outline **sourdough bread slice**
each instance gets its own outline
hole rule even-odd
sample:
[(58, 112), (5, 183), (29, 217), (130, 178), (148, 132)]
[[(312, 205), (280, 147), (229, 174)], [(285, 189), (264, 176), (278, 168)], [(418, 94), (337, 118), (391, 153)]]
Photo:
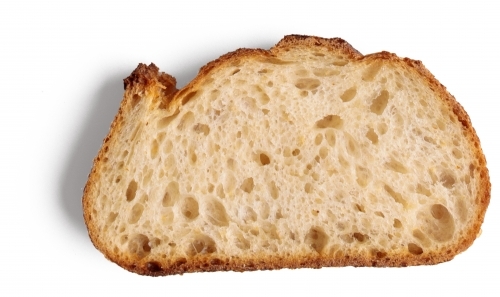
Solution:
[(154, 276), (198, 271), (245, 270), (335, 266), (398, 266), (434, 264), (449, 260), (470, 246), (479, 232), (490, 197), (490, 183), (485, 159), (475, 132), (465, 111), (421, 63), (386, 52), (363, 56), (343, 40), (293, 35), (286, 37), (270, 50), (241, 49), (225, 55), (203, 67), (196, 78), (180, 91), (175, 88), (176, 79), (159, 71), (155, 65), (140, 65), (125, 81), (125, 94), (118, 113), (96, 159), (84, 191), (83, 202), (84, 216), (92, 242), (108, 259), (133, 272)]

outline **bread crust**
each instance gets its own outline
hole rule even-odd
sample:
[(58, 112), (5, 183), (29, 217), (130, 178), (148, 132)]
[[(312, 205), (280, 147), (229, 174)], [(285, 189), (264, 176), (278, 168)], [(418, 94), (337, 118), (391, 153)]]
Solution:
[[(254, 49), (239, 49), (224, 55), (202, 67), (197, 77), (181, 90), (177, 90), (175, 78), (162, 72), (153, 63), (148, 66), (141, 64), (124, 81), (125, 94), (117, 114), (97, 156), (93, 162), (93, 166), (84, 190), (82, 202), (84, 217), (92, 243), (110, 260), (130, 271), (143, 275), (157, 276), (207, 271), (240, 271), (267, 270), (287, 268), (311, 268), (353, 266), (397, 267), (434, 264), (448, 261), (471, 245), (480, 231), (490, 199), (491, 184), (485, 158), (481, 148), (479, 139), (465, 110), (446, 89), (424, 66), (420, 61), (400, 57), (388, 52), (375, 53), (364, 56), (345, 41), (339, 38), (328, 39), (312, 36), (290, 35), (285, 37), (270, 50)], [(468, 231), (455, 246), (446, 250), (433, 251), (421, 256), (408, 254), (387, 254), (381, 255), (359, 254), (342, 255), (333, 257), (322, 255), (313, 256), (307, 255), (294, 255), (287, 257), (276, 257), (265, 254), (254, 255), (250, 258), (225, 258), (199, 255), (191, 259), (170, 259), (154, 261), (134, 258), (114, 252), (104, 243), (93, 219), (94, 197), (97, 197), (102, 169), (108, 158), (108, 149), (115, 144), (124, 124), (124, 120), (140, 98), (139, 94), (147, 94), (153, 99), (150, 109), (162, 108), (173, 114), (182, 104), (182, 98), (197, 87), (212, 72), (230, 65), (237, 65), (241, 60), (264, 59), (276, 59), (277, 55), (290, 49), (301, 47), (310, 49), (316, 48), (345, 56), (353, 60), (364, 61), (387, 60), (411, 71), (416, 71), (450, 108), (462, 126), (463, 132), (473, 150), (478, 166), (480, 185), (476, 203), (475, 221)]]

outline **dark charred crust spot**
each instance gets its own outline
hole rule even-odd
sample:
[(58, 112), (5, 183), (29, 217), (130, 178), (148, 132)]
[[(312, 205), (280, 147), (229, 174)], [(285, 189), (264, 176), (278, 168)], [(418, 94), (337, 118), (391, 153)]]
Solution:
[(362, 58), (362, 54), (351, 46), (348, 42), (340, 38), (324, 38), (315, 36), (295, 35), (288, 35), (283, 38), (274, 48), (288, 48), (298, 46), (307, 46), (324, 47), (331, 50), (338, 51), (340, 50), (341, 52), (351, 58), (355, 59)]
[(130, 76), (124, 79), (124, 89), (126, 90), (135, 86), (142, 88), (146, 88), (153, 85), (158, 84), (162, 86), (162, 91), (165, 96), (174, 93), (176, 90), (176, 79), (168, 74), (159, 71), (159, 68), (155, 64), (151, 63), (148, 67), (144, 64), (140, 63)]
[(153, 273), (162, 271), (161, 265), (157, 262), (148, 262), (146, 267), (148, 271)]
[(126, 89), (133, 84), (137, 84), (145, 86), (149, 85), (153, 81), (158, 77), (159, 68), (155, 64), (151, 63), (148, 67), (144, 64), (140, 63), (130, 76), (124, 79), (124, 89)]

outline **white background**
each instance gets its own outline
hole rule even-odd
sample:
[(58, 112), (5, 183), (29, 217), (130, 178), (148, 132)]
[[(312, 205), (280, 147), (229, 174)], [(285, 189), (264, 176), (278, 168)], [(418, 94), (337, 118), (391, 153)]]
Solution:
[[(0, 296), (35, 296), (60, 292), (65, 296), (91, 296), (103, 294), (110, 296), (249, 296), (297, 294), (304, 296), (358, 294), (374, 294), (414, 296), (470, 294), (476, 296), (500, 296), (500, 257), (499, 250), (500, 203), (496, 196), (500, 165), (498, 150), (500, 47), (499, 43), (500, 11), (497, 1), (338, 1), (197, 1), (86, 1), (1, 1), (0, 9)], [(239, 47), (269, 48), (289, 33), (343, 38), (364, 54), (385, 50), (422, 61), (466, 109), (481, 141), (491, 175), (492, 197), (481, 235), (469, 249), (450, 262), (430, 267), (414, 267), (401, 269), (351, 268), (330, 268), (238, 273), (230, 272), (189, 274), (156, 278), (140, 276), (126, 271), (108, 261), (90, 243), (82, 217), (81, 201), (82, 191), (93, 160), (118, 108), (123, 90), (123, 80), (140, 63), (154, 62), (160, 69), (177, 77), (179, 87), (185, 85), (205, 63)]]

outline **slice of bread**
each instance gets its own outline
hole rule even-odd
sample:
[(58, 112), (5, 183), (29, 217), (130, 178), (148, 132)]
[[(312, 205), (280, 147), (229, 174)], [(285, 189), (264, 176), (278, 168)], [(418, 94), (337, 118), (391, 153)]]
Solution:
[(245, 270), (335, 266), (401, 266), (431, 264), (447, 261), (470, 246), (479, 232), (490, 197), (489, 175), (478, 138), (465, 111), (420, 62), (385, 52), (363, 56), (343, 40), (293, 35), (287, 36), (270, 50), (241, 49), (225, 55), (203, 67), (196, 78), (180, 91), (175, 88), (176, 79), (159, 71), (155, 65), (140, 65), (125, 81), (125, 94), (118, 113), (96, 159), (84, 191), (83, 202), (84, 216), (92, 242), (108, 259), (133, 272), (154, 276), (198, 271)]

